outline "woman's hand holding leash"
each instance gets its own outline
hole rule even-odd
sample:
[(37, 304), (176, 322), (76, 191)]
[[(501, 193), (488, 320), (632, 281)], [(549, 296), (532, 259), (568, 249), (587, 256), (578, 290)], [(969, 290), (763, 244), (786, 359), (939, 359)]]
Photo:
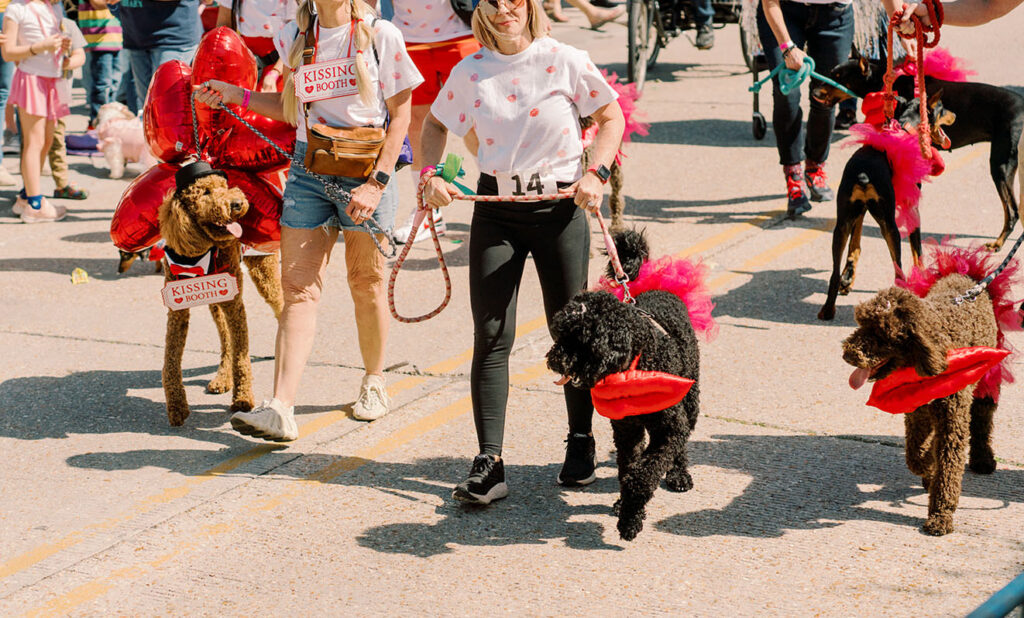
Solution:
[(787, 68), (794, 71), (798, 71), (802, 68), (806, 54), (803, 50), (794, 46), (786, 49), (783, 55), (784, 62)]
[(439, 208), (451, 204), (455, 197), (463, 195), (453, 184), (445, 182), (440, 176), (432, 176), (425, 186), (423, 192), (424, 201), (432, 208)]
[(239, 105), (243, 102), (244, 91), (241, 87), (218, 80), (209, 80), (195, 88), (195, 99), (211, 107), (219, 107), (223, 103)]
[(603, 185), (596, 175), (589, 173), (585, 173), (583, 177), (572, 185), (568, 190), (575, 191), (574, 201), (576, 205), (592, 214), (598, 213), (603, 199)]
[(346, 213), (357, 226), (361, 224), (372, 217), (378, 205), (384, 190), (371, 182), (367, 182), (355, 188), (351, 192), (351, 198), (346, 208)]

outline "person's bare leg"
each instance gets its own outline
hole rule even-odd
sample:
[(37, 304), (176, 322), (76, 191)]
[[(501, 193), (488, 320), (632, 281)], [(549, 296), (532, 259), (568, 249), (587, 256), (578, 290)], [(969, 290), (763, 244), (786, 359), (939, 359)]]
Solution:
[(570, 4), (584, 13), (590, 23), (592, 28), (596, 28), (608, 22), (615, 20), (625, 12), (625, 6), (620, 6), (616, 8), (606, 9), (596, 7), (587, 0), (567, 0)]
[(300, 380), (312, 348), (316, 327), (316, 313), (323, 286), (323, 278), (338, 232), (337, 228), (319, 228), (308, 230), (282, 227), (281, 240), (281, 251), (282, 285), (284, 305), (279, 321), (275, 352), (274, 397), (289, 407), (294, 405)]
[(390, 316), (386, 298), (386, 288), (387, 270), (385, 259), (377, 249), (371, 236), (365, 232), (343, 231), (346, 253), (346, 266), (348, 273), (348, 282), (355, 309), (355, 318), (361, 355), (367, 375), (383, 375), (384, 351), (389, 330)]
[(41, 195), (40, 175), (42, 158), (46, 152), (44, 145), (46, 138), (46, 126), (47, 122), (44, 117), (28, 114), (19, 108), (19, 113), (22, 135), (21, 171), (27, 196)]

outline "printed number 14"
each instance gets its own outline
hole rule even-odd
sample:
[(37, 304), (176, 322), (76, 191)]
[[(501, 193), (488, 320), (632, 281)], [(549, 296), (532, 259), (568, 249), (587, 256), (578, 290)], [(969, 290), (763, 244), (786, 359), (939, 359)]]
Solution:
[(538, 195), (543, 195), (543, 185), (539, 175), (539, 173), (534, 173), (529, 179), (524, 192), (522, 185), (522, 179), (518, 174), (510, 177), (515, 181), (515, 189), (513, 194), (517, 196), (525, 195), (526, 192), (534, 192)]

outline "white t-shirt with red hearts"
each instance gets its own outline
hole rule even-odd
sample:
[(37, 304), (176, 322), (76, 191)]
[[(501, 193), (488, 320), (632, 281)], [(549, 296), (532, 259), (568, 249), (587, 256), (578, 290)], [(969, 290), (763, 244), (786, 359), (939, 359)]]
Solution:
[[(243, 36), (250, 37), (272, 37), (279, 32), (286, 22), (294, 20), (297, 8), (295, 0), (241, 0), (240, 13), (237, 20), (239, 33)], [(233, 0), (217, 0), (218, 5), (227, 9), (232, 9)]]
[[(374, 22), (374, 47), (380, 63), (378, 67), (373, 50), (366, 53), (368, 69), (376, 95), (374, 104), (370, 106), (365, 105), (358, 93), (314, 102), (309, 105), (309, 117), (313, 123), (322, 123), (334, 127), (383, 126), (388, 115), (385, 100), (406, 89), (413, 89), (425, 81), (409, 57), (401, 34), (395, 26), (384, 20), (379, 19)], [(320, 27), (316, 55), (317, 62), (328, 61), (355, 55), (355, 46), (349, 44), (351, 29), (350, 23), (339, 27), (331, 28)], [(286, 66), (289, 48), (299, 34), (296, 22), (289, 22), (274, 38), (274, 44)], [(298, 141), (307, 142), (305, 120), (300, 102), (297, 111), (298, 124), (296, 136)]]
[(392, 22), (401, 30), (406, 43), (430, 43), (472, 36), (472, 30), (454, 11), (449, 0), (392, 0), (394, 15)]
[(485, 48), (457, 63), (431, 109), (432, 114), (452, 133), (461, 138), (474, 128), (480, 143), (478, 154), (480, 171), (500, 177), (519, 174), (525, 182), (537, 169), (546, 180), (573, 182), (582, 175), (581, 157), (583, 150), (579, 117), (587, 117), (605, 105), (617, 100), (617, 94), (593, 64), (588, 53), (545, 36), (533, 41), (525, 51), (511, 55), (504, 55)]

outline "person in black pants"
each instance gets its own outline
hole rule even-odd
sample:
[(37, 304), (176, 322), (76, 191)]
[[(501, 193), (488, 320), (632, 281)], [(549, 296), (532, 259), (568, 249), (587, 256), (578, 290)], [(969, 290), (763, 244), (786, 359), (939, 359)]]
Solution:
[[(851, 0), (836, 2), (823, 2), (812, 0), (762, 0), (757, 12), (758, 32), (770, 71), (783, 62), (788, 69), (799, 70), (808, 55), (815, 60), (817, 74), (828, 75), (834, 67), (849, 57), (854, 31), (854, 14)], [(824, 166), (827, 159), (834, 122), (834, 108), (811, 99), (805, 132), (800, 103), (801, 89), (796, 88), (787, 95), (781, 93), (779, 79), (777, 75), (773, 80), (773, 124), (780, 160), (787, 183), (788, 215), (791, 219), (811, 209), (807, 191), (814, 202), (834, 199), (834, 192), (829, 188)], [(817, 83), (812, 80), (811, 90)]]
[[(557, 200), (475, 203), (469, 242), (471, 308), (474, 325), (474, 349), (471, 376), (472, 401), (479, 446), (468, 477), (453, 490), (454, 499), (484, 505), (508, 495), (502, 458), (510, 354), (515, 336), (516, 301), (527, 256), (532, 256), (537, 269), (548, 319), (587, 284), (590, 236), (585, 212), (599, 209), (611, 165), (623, 133), (624, 122), (616, 94), (593, 65), (588, 54), (547, 37), (548, 21), (538, 0), (481, 0), (473, 14), (472, 28), (483, 49), (457, 63), (426, 117), (421, 138), (424, 161), (440, 161), (449, 132), (464, 138), (477, 155), (481, 173), (477, 193), (487, 195), (541, 196), (571, 188), (575, 196)], [(564, 386), (569, 428), (566, 457), (557, 481), (566, 486), (587, 485), (595, 479), (595, 445), (591, 430), (592, 406), (589, 391)], [(591, 116), (599, 126), (592, 167), (583, 172), (580, 116)], [(447, 206), (459, 190), (435, 175), (423, 190), (428, 207)]]

